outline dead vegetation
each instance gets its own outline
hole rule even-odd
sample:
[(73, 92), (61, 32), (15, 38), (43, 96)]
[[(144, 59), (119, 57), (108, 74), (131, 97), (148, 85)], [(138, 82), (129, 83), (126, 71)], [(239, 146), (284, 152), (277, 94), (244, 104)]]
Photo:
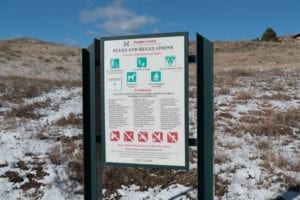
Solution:
[(14, 171), (6, 171), (8, 172), (4, 172), (6, 173), (0, 177), (4, 178), (8, 178), (8, 181), (11, 182), (15, 183), (22, 182), (25, 180), (20, 176), (18, 172)]
[(7, 101), (20, 104), (21, 103), (22, 103), (24, 98), (31, 98), (36, 97), (43, 94), (56, 89), (66, 87), (66, 88), (75, 87), (80, 87), (81, 85), (81, 81), (56, 80), (29, 78), (18, 76), (12, 76), (8, 77), (0, 75), (0, 92), (2, 104), (5, 101)]
[(177, 183), (182, 184), (187, 186), (196, 187), (196, 171), (194, 168), (193, 170), (177, 172), (173, 170), (144, 169), (140, 168), (108, 167), (104, 167), (103, 172), (103, 187), (106, 188), (105, 196), (108, 197), (113, 193), (117, 193), (117, 189), (121, 188), (122, 185), (127, 186), (134, 184), (139, 186), (141, 191), (145, 191), (149, 188), (153, 188), (157, 186), (159, 182), (160, 189), (164, 189), (173, 183)]
[[(79, 81), (81, 78), (80, 74), (81, 72), (81, 58), (80, 54), (81, 52), (79, 48), (65, 46), (57, 44), (46, 42), (41, 41), (29, 38), (20, 38), (18, 39), (7, 40), (5, 41), (0, 41), (0, 74), (4, 75), (8, 77), (13, 76), (20, 76), (29, 78), (34, 77), (38, 79), (63, 80), (75, 80)], [(61, 70), (56, 68), (59, 64), (62, 68), (67, 70)], [(12, 71), (12, 65), (14, 69)]]
[(58, 126), (70, 126), (68, 125), (76, 126), (78, 128), (82, 128), (82, 115), (77, 115), (73, 113), (70, 113), (67, 117), (63, 117), (58, 120), (53, 124), (56, 124)]

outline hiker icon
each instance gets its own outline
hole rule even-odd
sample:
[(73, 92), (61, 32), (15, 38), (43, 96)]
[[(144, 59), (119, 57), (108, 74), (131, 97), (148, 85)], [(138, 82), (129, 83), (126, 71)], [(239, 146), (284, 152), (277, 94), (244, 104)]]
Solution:
[(151, 72), (151, 81), (154, 82), (160, 82), (161, 80), (161, 72), (159, 71), (155, 71)]

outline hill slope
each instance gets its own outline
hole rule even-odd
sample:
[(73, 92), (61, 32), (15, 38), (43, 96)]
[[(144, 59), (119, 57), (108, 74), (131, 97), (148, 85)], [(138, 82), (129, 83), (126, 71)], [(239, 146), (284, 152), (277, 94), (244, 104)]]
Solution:
[(81, 80), (81, 52), (79, 48), (63, 46), (63, 45), (40, 41), (35, 39), (27, 38), (21, 38), (17, 39), (0, 41), (0, 76), (18, 76), (30, 78), (46, 79), (75, 80)]

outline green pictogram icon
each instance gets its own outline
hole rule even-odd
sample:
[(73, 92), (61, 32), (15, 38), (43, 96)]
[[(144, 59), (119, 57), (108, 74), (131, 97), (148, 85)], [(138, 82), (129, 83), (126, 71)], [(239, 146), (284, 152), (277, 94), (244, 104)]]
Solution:
[(136, 72), (127, 72), (127, 82), (134, 83), (132, 82), (136, 82), (137, 78), (136, 80)]
[(137, 67), (140, 68), (146, 68), (147, 66), (147, 58), (145, 57), (138, 57), (137, 60)]
[(112, 58), (114, 59), (110, 59), (110, 68), (112, 69), (116, 69), (120, 68), (120, 60), (117, 58)]
[(161, 80), (161, 72), (159, 71), (155, 71), (151, 72), (151, 81), (154, 82), (160, 82)]
[(165, 59), (165, 63), (167, 67), (175, 67), (176, 63), (176, 56), (166, 56)]

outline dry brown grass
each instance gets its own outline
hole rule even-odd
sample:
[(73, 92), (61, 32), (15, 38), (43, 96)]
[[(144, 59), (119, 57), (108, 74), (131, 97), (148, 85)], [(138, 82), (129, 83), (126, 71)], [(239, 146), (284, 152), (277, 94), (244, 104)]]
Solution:
[(29, 168), (26, 162), (21, 160), (17, 163), (17, 167), (23, 170), (28, 170)]
[(219, 95), (229, 95), (230, 93), (230, 88), (227, 86), (222, 86), (219, 92)]
[(286, 135), (292, 135), (292, 127), (299, 127), (300, 113), (300, 107), (296, 107), (298, 108), (293, 108), (289, 109), (285, 112), (278, 112), (274, 110), (267, 109), (260, 112), (253, 111), (249, 113), (241, 113), (244, 114), (240, 117), (241, 127), (240, 127), (244, 132), (248, 132), (252, 134), (259, 135), (273, 136)]
[(214, 64), (216, 71), (223, 70), (226, 66), (226, 68), (239, 69), (242, 67), (247, 68), (251, 67), (255, 68), (259, 67), (270, 68), (278, 67), (276, 68), (283, 68), (287, 66), (291, 66), (296, 67), (300, 63), (300, 59), (299, 57), (300, 53), (299, 44), (296, 42), (285, 42), (281, 43), (277, 42), (246, 41), (242, 42), (215, 42), (214, 45), (215, 50), (214, 53)]
[(79, 156), (75, 159), (71, 161), (68, 163), (67, 172), (71, 180), (73, 180), (79, 183), (79, 184), (83, 184), (83, 166), (84, 168), (83, 161), (83, 157), (81, 153), (81, 156)]
[(214, 175), (215, 187), (215, 195), (221, 197), (225, 195), (229, 191), (228, 188), (228, 186), (232, 183), (228, 180), (226, 180), (222, 179), (220, 175), (219, 174), (215, 174), (217, 175)]
[(225, 163), (231, 160), (229, 159), (227, 154), (225, 153), (221, 153), (223, 154), (215, 154), (214, 157), (214, 163), (216, 164), (220, 164)]
[(59, 145), (55, 145), (50, 149), (49, 156), (50, 160), (53, 164), (58, 165), (59, 165), (63, 162), (62, 157), (61, 146)]
[(55, 138), (58, 143), (51, 148), (49, 154), (49, 158), (52, 163), (56, 165), (66, 164), (66, 166), (65, 170), (71, 180), (75, 182), (77, 184), (82, 185), (83, 183), (83, 169), (84, 165), (83, 160), (83, 147), (82, 145), (78, 145), (78, 140), (82, 140), (82, 136), (81, 135), (77, 136), (70, 137), (66, 136), (62, 136)]
[(14, 76), (8, 77), (0, 76), (0, 94), (2, 94), (2, 98), (1, 96), (2, 101), (8, 101), (16, 103), (21, 103), (23, 100), (23, 98), (32, 98), (38, 96), (55, 89), (63, 87), (80, 87), (81, 85), (81, 81), (66, 81), (62, 80), (62, 81), (55, 80), (39, 79), (27, 78)]
[(39, 114), (37, 114), (36, 110), (41, 108), (45, 108), (49, 106), (51, 102), (51, 101), (49, 98), (45, 100), (47, 101), (38, 102), (34, 102), (31, 104), (23, 105), (19, 107), (15, 107), (10, 110), (7, 112), (6, 113), (6, 117), (12, 118), (13, 117), (23, 118), (30, 119), (37, 119), (41, 117)]
[(242, 101), (247, 100), (248, 100), (252, 98), (252, 94), (250, 92), (246, 91), (240, 91), (240, 92), (236, 94), (235, 99), (238, 100), (244, 100)]
[(256, 123), (248, 124), (242, 124), (242, 130), (244, 130), (244, 132), (248, 132), (252, 134), (258, 135), (275, 136), (284, 135), (288, 135), (292, 133), (292, 132), (291, 128), (286, 125), (282, 124), (277, 124), (276, 121), (275, 122), (273, 118), (263, 118), (260, 122)]
[(31, 189), (35, 189), (35, 191), (38, 191), (41, 186), (45, 184), (42, 184), (42, 183), (35, 181), (37, 180), (32, 179), (36, 176), (34, 174), (30, 173), (28, 174), (27, 175), (28, 180), (29, 178), (29, 182), (27, 182), (21, 185), (20, 188), (21, 189), (24, 191), (27, 191)]
[(219, 117), (231, 119), (234, 118), (232, 114), (229, 112), (221, 112), (216, 116)]
[(268, 95), (262, 95), (258, 97), (258, 99), (267, 100), (275, 100), (284, 101), (288, 101), (292, 99), (292, 97), (282, 92), (278, 92), (270, 96)]
[[(0, 58), (7, 63), (1, 66), (0, 71), (7, 76), (19, 76), (19, 72), (21, 71), (23, 77), (35, 77), (39, 79), (66, 80), (76, 80), (80, 81), (81, 77), (81, 49), (79, 48), (71, 47), (35, 40), (20, 38), (22, 39), (17, 39), (4, 41), (0, 41)], [(55, 68), (59, 62), (66, 70), (61, 71), (58, 73)], [(16, 65), (13, 71), (11, 68), (12, 65)]]
[(5, 174), (0, 177), (4, 178), (8, 178), (8, 181), (11, 182), (16, 183), (23, 182), (24, 180), (19, 174), (18, 172), (14, 171), (8, 171), (4, 173)]
[(56, 121), (54, 124), (58, 126), (66, 126), (70, 125), (75, 126), (79, 128), (83, 127), (82, 126), (82, 115), (78, 114), (70, 113), (67, 117), (63, 117)]
[(266, 166), (267, 169), (270, 169), (270, 164), (282, 169), (287, 169), (289, 165), (288, 161), (287, 160), (285, 155), (280, 152), (275, 152), (273, 149), (269, 148), (268, 150), (264, 151), (264, 152), (260, 157), (260, 158), (265, 164), (261, 165), (264, 166)]
[(259, 140), (257, 143), (256, 148), (257, 146), (257, 149), (261, 151), (266, 151), (264, 150), (270, 149), (271, 144), (270, 144), (269, 140)]
[(44, 177), (49, 175), (49, 173), (45, 172), (43, 168), (43, 165), (47, 164), (44, 162), (36, 162), (34, 168), (33, 166), (32, 171), (33, 171), (37, 172), (35, 174), (35, 178), (39, 180), (42, 180)]
[(116, 167), (104, 167), (102, 180), (103, 182), (103, 187), (106, 188), (105, 196), (108, 196), (113, 193), (117, 192), (117, 189), (121, 188), (121, 186), (128, 186), (134, 184), (140, 186), (140, 191), (148, 190), (148, 188), (153, 188), (157, 186), (157, 182), (161, 186), (161, 190), (167, 187), (171, 184), (176, 182), (176, 183), (188, 186), (196, 186), (196, 171), (194, 168), (193, 170), (177, 172), (173, 170), (164, 170), (135, 168), (123, 167), (124, 168)]

